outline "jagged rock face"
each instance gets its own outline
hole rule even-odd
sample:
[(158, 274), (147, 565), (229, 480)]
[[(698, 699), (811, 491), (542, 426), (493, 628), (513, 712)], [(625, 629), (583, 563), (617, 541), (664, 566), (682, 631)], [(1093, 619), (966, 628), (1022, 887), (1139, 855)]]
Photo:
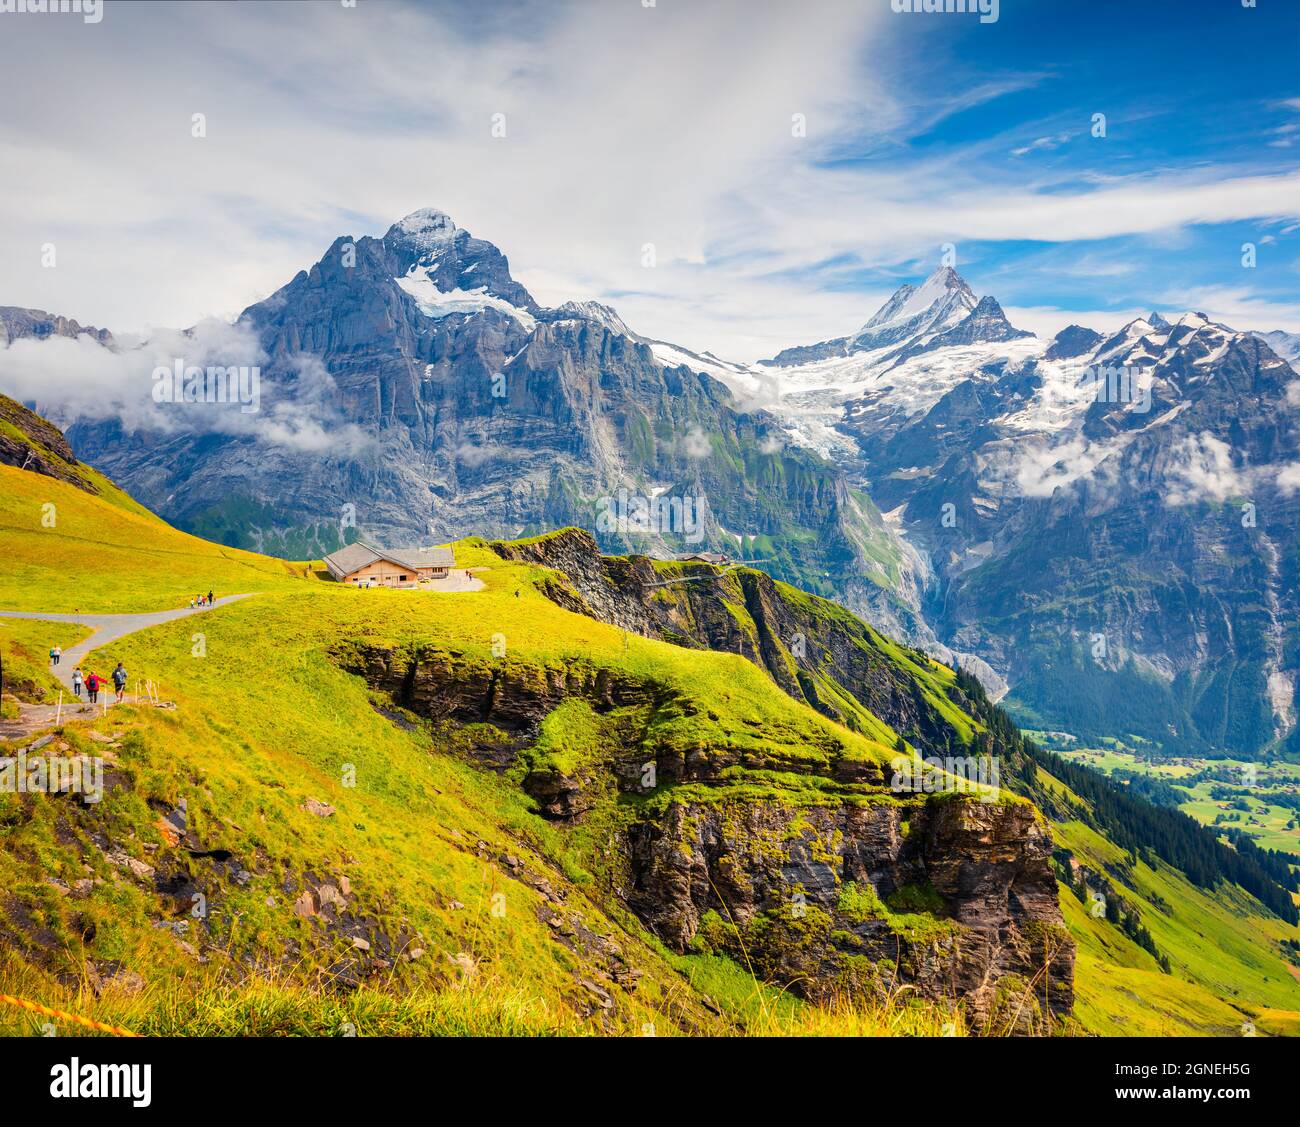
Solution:
[(72, 470), (78, 463), (62, 432), (56, 427), (8, 397), (0, 394), (0, 421), (17, 429), (22, 437), (11, 437), (0, 431), (0, 463), (59, 479), (89, 492), (94, 492), (89, 483)]
[(1058, 333), (1044, 355), (1047, 360), (1066, 359), (1090, 353), (1104, 339), (1102, 334), (1082, 326), (1070, 325)]
[(909, 284), (900, 287), (854, 336), (784, 350), (766, 363), (775, 367), (790, 367), (911, 342), (952, 329), (965, 320), (977, 306), (977, 300), (967, 284), (952, 268), (944, 266), (939, 268), (917, 288)]
[(1007, 319), (999, 303), (991, 296), (984, 296), (965, 318), (953, 327), (937, 333), (905, 348), (897, 354), (897, 362), (901, 363), (913, 356), (943, 348), (976, 343), (992, 343), (1033, 337), (1032, 333), (1014, 328)]
[[(889, 434), (865, 425), (857, 432), (880, 507), (900, 510), (906, 535), (932, 560), (938, 580), (927, 615), (949, 646), (983, 656), (1013, 684), (1010, 704), (1027, 708), (1047, 725), (1090, 735), (1129, 731), (1182, 751), (1224, 750), (1257, 755), (1278, 740), (1295, 747), (1295, 593), (1300, 563), (1300, 505), (1283, 472), (1300, 461), (1300, 432), (1289, 396), (1297, 375), (1261, 341), (1189, 315), (1174, 323), (1143, 318), (1106, 338), (1076, 327), (1062, 333), (1039, 361), (981, 371)], [(1084, 378), (1111, 382), (1110, 390), (1090, 392)]]
[[(1061, 922), (1050, 863), (1051, 838), (1030, 808), (931, 801), (922, 806), (850, 805), (792, 810), (772, 804), (672, 804), (661, 822), (636, 825), (630, 833), (632, 883), (628, 903), (674, 950), (690, 950), (706, 911), (721, 912), (745, 940), (745, 954), (768, 979), (790, 982), (796, 991), (815, 999), (831, 999), (838, 991), (871, 988), (892, 977), (928, 996), (966, 998), (978, 1019), (993, 1020), (1001, 1002), (1024, 999), (1022, 1032), (1040, 1008), (1067, 1015), (1073, 1000), (1073, 946)], [(861, 912), (852, 891), (869, 888), (887, 902), (924, 888), (940, 903), (939, 925), (910, 932), (896, 921)]]
[(736, 653), (765, 669), (784, 692), (851, 728), (856, 721), (836, 705), (827, 685), (838, 685), (898, 731), (911, 733), (913, 744), (928, 754), (943, 754), (952, 749), (952, 729), (898, 667), (881, 651), (881, 638), (861, 622), (833, 605), (788, 593), (763, 572), (746, 568), (725, 573), (708, 564), (693, 564), (665, 570), (644, 557), (603, 557), (595, 540), (582, 530), (570, 529), (531, 542), (492, 542), (492, 549), (504, 557), (540, 564), (563, 574), (544, 589), (558, 605), (639, 634), (690, 647)]
[[(655, 743), (653, 718), (657, 710), (695, 707), (666, 689), (576, 662), (540, 667), (513, 660), (489, 663), (435, 649), (413, 652), (360, 643), (334, 654), (336, 661), (403, 706), (443, 726), (473, 725), (476, 743), (467, 750), (482, 766), (505, 769), (529, 746), (548, 712), (577, 696), (605, 715), (618, 710), (630, 716), (598, 761), (569, 774), (531, 769), (520, 780), (545, 815), (564, 825), (577, 824), (599, 808), (626, 810), (609, 841), (619, 856), (609, 893), (676, 951), (709, 948), (742, 959), (760, 975), (818, 1001), (910, 986), (927, 998), (965, 1001), (975, 1026), (1002, 1032), (1040, 1031), (1045, 1014), (1066, 1015), (1072, 1004), (1073, 946), (1061, 922), (1050, 859), (1051, 839), (1039, 814), (1023, 801), (980, 802), (968, 795), (894, 794), (878, 771), (835, 772), (823, 796), (810, 804), (776, 792), (765, 798), (732, 790), (738, 772), (763, 766), (717, 748), (670, 750)], [(659, 800), (620, 807), (619, 796)], [(654, 783), (646, 785), (646, 765), (655, 764)]]
[(449, 216), (435, 209), (422, 209), (395, 223), (383, 240), (385, 247), (392, 253), (397, 269), (396, 277), (404, 276), (417, 266), (440, 293), (458, 292), (469, 293), (481, 289), (491, 296), (503, 299), (518, 308), (535, 314), (540, 308), (525, 288), (511, 277), (507, 258), (490, 242), (472, 237), (468, 232), (456, 226)]
[(535, 734), (542, 719), (566, 700), (578, 697), (603, 710), (648, 703), (656, 698), (645, 685), (606, 670), (574, 665), (544, 668), (514, 664), (488, 665), (457, 654), (436, 650), (420, 655), (400, 654), (388, 648), (365, 646), (340, 657), (342, 667), (363, 677), (369, 684), (389, 694), (396, 703), (430, 719), (464, 724), (486, 722), (507, 732)]
[[(79, 424), (68, 432), (80, 454), (173, 522), (214, 539), (297, 558), (336, 548), (345, 534), (345, 505), (361, 534), (381, 542), (437, 542), (472, 534), (520, 536), (572, 523), (589, 527), (609, 549), (736, 548), (738, 536), (760, 537), (774, 572), (816, 586), (862, 586), (865, 515), (840, 473), (814, 453), (784, 444), (780, 425), (763, 411), (741, 411), (726, 387), (708, 375), (666, 365), (609, 308), (580, 302), (545, 311), (510, 274), (508, 261), (492, 243), (474, 237), (431, 209), (405, 218), (381, 238), (339, 238), (316, 265), (240, 317), (264, 349), (263, 411), (302, 402), (351, 430), (349, 441), (303, 451), (243, 437), (124, 434), (116, 424)], [(643, 526), (618, 520), (614, 511), (623, 496), (698, 507), (698, 521), (666, 514)]]
[(19, 339), (28, 338), (42, 339), (52, 336), (75, 338), (82, 335), (89, 335), (102, 344), (112, 343), (112, 335), (109, 331), (88, 326), (82, 326), (76, 321), (65, 317), (39, 310), (0, 306), (0, 343), (6, 346)]
[(1300, 333), (1291, 333), (1280, 330), (1266, 332), (1255, 332), (1251, 335), (1258, 337), (1268, 344), (1274, 353), (1295, 366), (1300, 360)]

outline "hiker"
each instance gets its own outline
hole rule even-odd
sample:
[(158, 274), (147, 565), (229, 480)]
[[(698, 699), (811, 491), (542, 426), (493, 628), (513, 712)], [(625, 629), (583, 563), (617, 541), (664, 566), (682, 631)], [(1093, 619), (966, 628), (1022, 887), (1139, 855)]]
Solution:
[(189, 606), (189, 609), (196, 609), (196, 599), (192, 595)]
[(207, 596), (207, 605), (212, 606), (214, 601), (214, 596), (212, 590), (210, 590)]
[(50, 659), (53, 666), (59, 665), (61, 656), (61, 648), (56, 645), (49, 652)]
[(122, 703), (125, 688), (127, 681), (127, 673), (120, 660), (116, 666), (111, 675), (116, 692), (116, 703)]
[(75, 696), (80, 699), (81, 692), (84, 680), (80, 666), (74, 670), (72, 681), (72, 685)]
[(85, 679), (85, 686), (87, 690), (88, 700), (91, 705), (97, 703), (98, 692), (102, 682), (98, 675), (92, 671)]

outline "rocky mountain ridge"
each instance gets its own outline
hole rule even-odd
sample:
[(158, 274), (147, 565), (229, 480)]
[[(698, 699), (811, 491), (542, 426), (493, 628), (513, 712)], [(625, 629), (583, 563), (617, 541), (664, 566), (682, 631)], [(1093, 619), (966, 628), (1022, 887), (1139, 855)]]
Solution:
[[(426, 208), (399, 221), (380, 239), (339, 237), (317, 264), (241, 315), (234, 329), (261, 353), (261, 412), (243, 430), (202, 432), (166, 426), (128, 430), (114, 420), (81, 419), (66, 428), (75, 449), (167, 517), (213, 539), (294, 557), (318, 555), (359, 534), (381, 541), (446, 540), (483, 531), (510, 537), (576, 522), (591, 528), (609, 549), (631, 548), (665, 554), (708, 547), (765, 558), (775, 572), (815, 588), (841, 589), (848, 598), (892, 600), (886, 571), (870, 557), (889, 541), (880, 516), (837, 470), (814, 453), (789, 443), (774, 416), (739, 405), (724, 384), (680, 364), (666, 363), (610, 309), (588, 301), (544, 310), (510, 274), (508, 260), (492, 243), (471, 236), (442, 212)], [(21, 317), (12, 319), (14, 333), (30, 331)]]

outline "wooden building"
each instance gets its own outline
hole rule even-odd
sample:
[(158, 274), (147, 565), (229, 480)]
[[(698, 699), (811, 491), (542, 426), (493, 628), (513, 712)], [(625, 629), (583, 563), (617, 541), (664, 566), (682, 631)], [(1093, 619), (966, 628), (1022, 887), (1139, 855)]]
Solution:
[(336, 581), (359, 586), (416, 587), (422, 581), (446, 578), (454, 562), (454, 552), (449, 548), (411, 548), (383, 549), (357, 541), (325, 557), (323, 562)]

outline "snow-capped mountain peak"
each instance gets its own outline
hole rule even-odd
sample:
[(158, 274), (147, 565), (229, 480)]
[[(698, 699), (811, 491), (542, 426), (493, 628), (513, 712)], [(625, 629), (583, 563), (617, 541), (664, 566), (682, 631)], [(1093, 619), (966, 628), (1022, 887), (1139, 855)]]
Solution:
[(769, 361), (715, 374), (740, 395), (756, 396), (783, 418), (792, 441), (833, 457), (853, 450), (840, 425), (847, 416), (858, 422), (864, 413), (886, 413), (900, 420), (927, 410), (953, 386), (993, 364), (1017, 368), (1043, 352), (1047, 344), (1010, 324), (997, 300), (988, 294), (981, 300), (953, 268), (944, 266), (918, 284), (902, 285), (855, 335), (787, 349)]
[(411, 213), (392, 225), (386, 235), (386, 240), (403, 242), (413, 249), (427, 252), (435, 250), (439, 245), (453, 238), (460, 229), (446, 213), (435, 208), (422, 208)]
[(967, 284), (951, 267), (940, 266), (918, 287), (904, 284), (858, 332), (853, 339), (876, 346), (883, 342), (881, 338), (903, 329), (910, 336), (926, 331), (932, 331), (952, 327), (976, 306), (978, 300)]
[(554, 320), (580, 320), (598, 324), (611, 333), (633, 339), (639, 339), (638, 335), (631, 330), (613, 307), (596, 301), (577, 301), (569, 300), (554, 309)]
[(786, 349), (764, 364), (777, 367), (792, 367), (884, 349), (894, 345), (916, 345), (925, 337), (954, 328), (976, 308), (978, 299), (966, 282), (951, 267), (940, 266), (918, 286), (906, 284), (897, 289), (887, 302), (853, 335), (811, 345)]
[(1284, 330), (1274, 330), (1272, 331), (1253, 331), (1251, 335), (1267, 343), (1277, 355), (1300, 369), (1300, 333), (1288, 332)]
[(489, 297), (532, 315), (540, 308), (526, 289), (512, 278), (507, 259), (493, 243), (474, 237), (438, 208), (423, 208), (408, 215), (391, 226), (382, 241), (385, 251), (392, 256), (398, 268), (391, 275), (398, 285), (425, 307), (445, 309), (448, 303), (437, 295), (453, 295), (452, 312), (465, 312), (476, 304), (484, 308), (494, 302), (481, 300)]

